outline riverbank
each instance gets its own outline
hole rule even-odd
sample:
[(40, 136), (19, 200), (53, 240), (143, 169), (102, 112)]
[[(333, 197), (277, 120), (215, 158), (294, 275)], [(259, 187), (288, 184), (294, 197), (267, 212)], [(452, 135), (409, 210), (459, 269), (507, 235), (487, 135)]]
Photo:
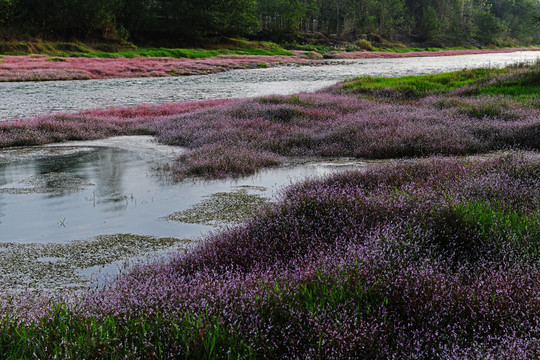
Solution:
[(20, 56), (6, 56), (0, 57), (0, 82), (34, 81), (74, 80), (149, 77), (203, 75), (237, 69), (246, 69), (290, 64), (309, 65), (323, 64), (319, 61), (310, 59), (302, 53), (295, 56), (278, 55), (274, 56), (250, 55), (222, 55), (200, 59), (162, 57), (110, 58), (59, 57), (52, 57), (44, 55)]
[(540, 50), (540, 47), (525, 47), (523, 48), (500, 48), (490, 49), (486, 48), (482, 49), (465, 49), (447, 50), (443, 49), (437, 50), (432, 50), (428, 49), (420, 51), (397, 51), (395, 52), (390, 49), (383, 51), (362, 51), (340, 52), (330, 52), (323, 54), (323, 57), (327, 59), (359, 59), (382, 58), (393, 58), (416, 57), (426, 57), (449, 56), (463, 55), (484, 54), (509, 53), (521, 51), (536, 51)]
[[(158, 57), (106, 58), (64, 57), (41, 55), (19, 56), (0, 56), (0, 82), (36, 81), (77, 80), (120, 78), (159, 77), (202, 75), (237, 69), (261, 68), (286, 65), (322, 65), (326, 63), (322, 61), (323, 56), (314, 52), (294, 51), (292, 56), (282, 55), (221, 55), (201, 59), (187, 58)], [(397, 58), (410, 57), (448, 56), (482, 54), (507, 53), (521, 51), (538, 51), (538, 48), (513, 48), (509, 49), (485, 49), (449, 50), (401, 53), (364, 51), (360, 52), (338, 52), (325, 54), (325, 58), (340, 59)]]

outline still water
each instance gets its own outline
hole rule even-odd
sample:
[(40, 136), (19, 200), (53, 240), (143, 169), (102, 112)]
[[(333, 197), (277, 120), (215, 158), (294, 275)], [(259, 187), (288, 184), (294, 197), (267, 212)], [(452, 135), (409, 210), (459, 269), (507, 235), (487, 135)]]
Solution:
[(271, 197), (284, 186), (303, 178), (323, 175), (346, 168), (359, 167), (364, 163), (345, 164), (315, 163), (269, 169), (262, 171), (256, 175), (237, 180), (173, 182), (156, 169), (159, 165), (172, 160), (181, 149), (154, 144), (152, 137), (122, 137), (99, 141), (82, 142), (53, 146), (0, 151), (0, 242), (20, 243), (64, 243), (106, 234), (127, 233), (165, 237), (196, 238), (213, 228), (209, 226), (180, 223), (164, 219), (172, 213), (188, 209), (210, 195), (220, 192), (229, 192), (242, 188), (264, 197)]
[(278, 94), (288, 94), (313, 91), (333, 84), (339, 81), (361, 75), (386, 76), (398, 76), (444, 72), (477, 67), (499, 67), (522, 62), (535, 62), (540, 56), (540, 51), (437, 57), (399, 58), (391, 59), (366, 59), (339, 61), (330, 61), (328, 66), (287, 66), (265, 69), (237, 70), (210, 75), (183, 77), (120, 79), (11, 83), (0, 83), (0, 121), (18, 118), (25, 118), (55, 112), (73, 112), (78, 110), (149, 103), (175, 102), (223, 98), (239, 98)]

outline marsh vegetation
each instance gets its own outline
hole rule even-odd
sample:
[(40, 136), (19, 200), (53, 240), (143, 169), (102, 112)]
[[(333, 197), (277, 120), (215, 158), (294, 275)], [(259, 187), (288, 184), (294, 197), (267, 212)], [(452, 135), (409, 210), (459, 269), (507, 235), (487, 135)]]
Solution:
[(5, 147), (124, 134), (152, 134), (161, 141), (190, 149), (169, 168), (176, 180), (241, 176), (297, 158), (327, 158), (344, 157), (404, 160), (293, 184), (242, 223), (212, 234), (189, 252), (137, 265), (120, 275), (106, 287), (74, 296), (4, 296), (0, 315), (0, 354), (7, 358), (175, 358), (334, 359), (357, 358), (489, 358), (530, 359), (539, 357), (540, 273), (538, 269), (540, 238), (540, 129), (539, 64), (498, 69), (467, 70), (437, 75), (391, 79), (360, 77), (314, 93), (289, 96), (270, 96), (237, 101), (193, 103), (171, 108), (146, 107), (37, 118), (33, 120), (2, 123), (0, 143)]

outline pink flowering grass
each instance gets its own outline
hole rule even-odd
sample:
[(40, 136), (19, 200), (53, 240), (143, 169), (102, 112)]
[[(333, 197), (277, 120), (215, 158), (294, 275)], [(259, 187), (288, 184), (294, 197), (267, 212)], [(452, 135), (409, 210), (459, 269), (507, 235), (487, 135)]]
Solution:
[(223, 55), (204, 59), (139, 57), (133, 58), (115, 58), (53, 57), (42, 55), (34, 56), (3, 56), (0, 60), (0, 81), (35, 81), (58, 80), (78, 80), (116, 78), (151, 77), (201, 75), (236, 69), (256, 68), (263, 64), (269, 65), (288, 64), (316, 64), (320, 62), (308, 59), (300, 55), (293, 56), (277, 55), (272, 56), (254, 55)]
[[(437, 157), (419, 162), (406, 162), (306, 181), (286, 189), (277, 203), (265, 207), (245, 223), (210, 236), (192, 252), (159, 261), (144, 262), (118, 277), (110, 286), (64, 302), (52, 299), (32, 306), (31, 298), (6, 300), (0, 325), (0, 353), (4, 358), (16, 353), (21, 357), (37, 354), (42, 357), (73, 358), (217, 359), (226, 358), (283, 359), (403, 359), (442, 359), (475, 358), (533, 359), (540, 357), (540, 272), (538, 267), (540, 239), (540, 157), (514, 153), (479, 162)], [(30, 313), (16, 310), (30, 307)]]
[(176, 117), (182, 114), (229, 103), (236, 100), (208, 100), (194, 102), (174, 103), (159, 105), (141, 105), (130, 108), (114, 108), (83, 111), (76, 114), (58, 114), (41, 116), (31, 119), (0, 122), (0, 148), (16, 146), (33, 146), (67, 141), (100, 139), (113, 136), (128, 135), (154, 135), (160, 122), (169, 117)]

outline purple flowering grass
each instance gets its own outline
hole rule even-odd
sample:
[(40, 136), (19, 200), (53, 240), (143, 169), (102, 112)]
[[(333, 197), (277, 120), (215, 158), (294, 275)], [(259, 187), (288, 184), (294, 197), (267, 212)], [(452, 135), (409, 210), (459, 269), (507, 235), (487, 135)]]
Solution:
[[(261, 210), (259, 214), (242, 225), (214, 235), (192, 252), (162, 263), (142, 265), (121, 277), (110, 289), (87, 303), (95, 311), (127, 316), (149, 311), (209, 314), (225, 329), (243, 337), (262, 358), (450, 358), (494, 353), (494, 357), (531, 358), (539, 354), (540, 278), (537, 249), (540, 244), (540, 159), (515, 154), (479, 163), (437, 158), (424, 163), (377, 167), (368, 171), (339, 174), (328, 179), (310, 181), (290, 187), (277, 204)], [(466, 211), (482, 203), (483, 213)]]
[(78, 140), (91, 140), (123, 135), (154, 135), (160, 122), (169, 117), (175, 117), (187, 112), (192, 112), (202, 109), (228, 103), (235, 100), (208, 100), (204, 101), (164, 104), (160, 105), (141, 105), (131, 108), (114, 108), (82, 111), (76, 114), (57, 114), (40, 116), (29, 119), (0, 122), (0, 148), (19, 146), (30, 146)]
[(175, 177), (182, 179), (188, 177), (203, 177), (209, 179), (224, 178), (232, 176), (243, 176), (252, 174), (261, 168), (279, 165), (281, 161), (280, 157), (270, 152), (263, 152), (246, 148), (240, 147), (217, 145), (204, 145), (200, 147), (181, 155), (172, 169)]
[[(38, 329), (63, 321), (83, 332), (92, 333), (106, 347), (65, 345), (88, 356), (98, 354), (135, 358), (215, 358), (310, 359), (389, 358), (434, 359), (480, 358), (531, 359), (540, 356), (540, 271), (538, 267), (540, 239), (540, 158), (536, 155), (513, 153), (477, 162), (436, 157), (428, 160), (378, 166), (362, 171), (341, 173), (325, 179), (312, 179), (285, 189), (278, 202), (264, 207), (251, 219), (240, 225), (212, 235), (191, 252), (162, 260), (143, 263), (122, 274), (108, 288), (92, 291), (69, 302), (62, 312), (45, 301), (33, 306), (29, 312), (17, 311), (16, 300), (10, 304), (21, 322), (18, 328), (28, 330), (30, 337), (44, 335)], [(89, 324), (114, 324), (117, 338), (103, 338)]]

